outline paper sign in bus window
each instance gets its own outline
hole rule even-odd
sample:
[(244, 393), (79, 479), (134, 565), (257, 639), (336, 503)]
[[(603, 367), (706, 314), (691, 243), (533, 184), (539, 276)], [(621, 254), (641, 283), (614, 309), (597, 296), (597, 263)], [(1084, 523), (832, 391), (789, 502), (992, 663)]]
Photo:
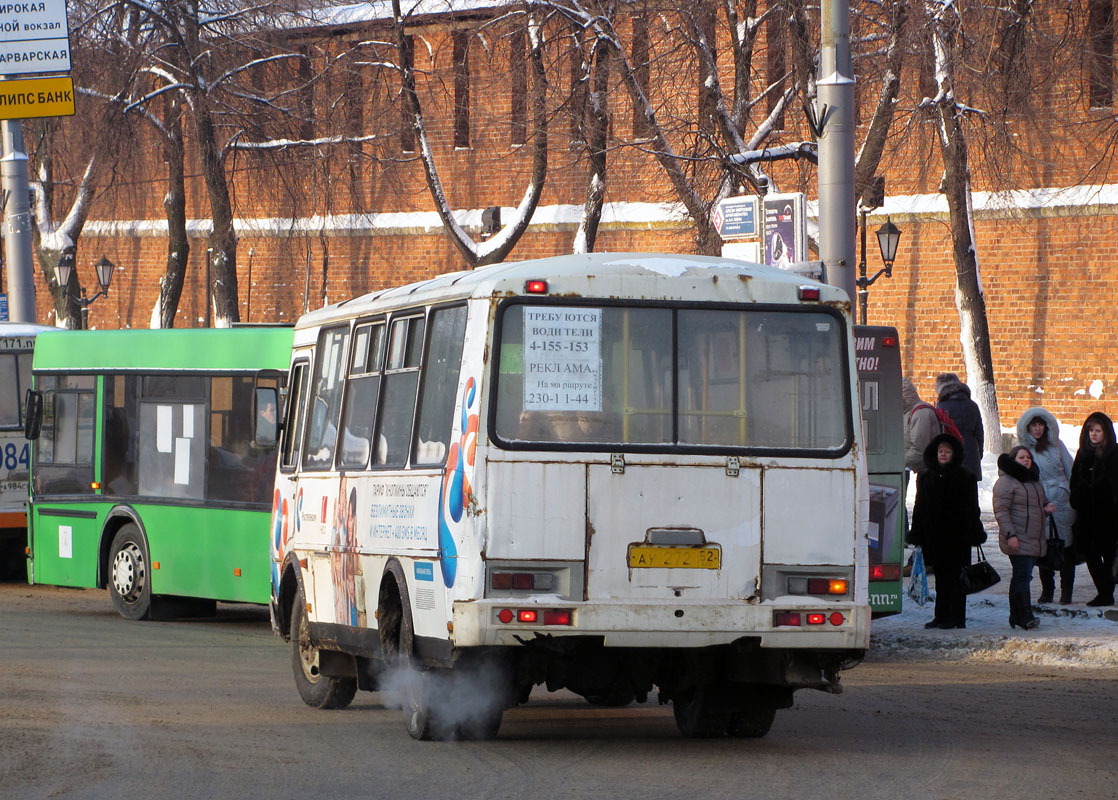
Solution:
[(193, 405), (183, 405), (183, 437), (189, 439), (194, 437), (194, 430)]
[(156, 426), (157, 452), (164, 453), (168, 453), (172, 452), (173, 435), (172, 422), (172, 406), (161, 405), (157, 407), (157, 424)]
[(590, 308), (547, 306), (524, 308), (523, 368), (524, 382), (523, 409), (529, 411), (602, 411), (602, 388), (601, 333), (602, 309)]
[(183, 437), (175, 440), (174, 484), (184, 484), (190, 483), (190, 439)]

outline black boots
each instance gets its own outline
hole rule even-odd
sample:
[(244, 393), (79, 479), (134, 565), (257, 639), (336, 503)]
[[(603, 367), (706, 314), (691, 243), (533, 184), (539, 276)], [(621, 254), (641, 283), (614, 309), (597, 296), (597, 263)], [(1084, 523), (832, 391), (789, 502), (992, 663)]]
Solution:
[(1016, 597), (1011, 594), (1009, 598), (1010, 608), (1010, 612), (1009, 623), (1011, 628), (1018, 627), (1028, 630), (1035, 628), (1039, 625), (1039, 621), (1032, 612), (1029, 600), (1027, 595), (1023, 597)]

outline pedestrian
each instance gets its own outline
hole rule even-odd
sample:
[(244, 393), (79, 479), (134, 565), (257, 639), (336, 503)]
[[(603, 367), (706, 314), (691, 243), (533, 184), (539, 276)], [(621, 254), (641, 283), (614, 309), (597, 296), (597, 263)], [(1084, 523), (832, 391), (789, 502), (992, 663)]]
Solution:
[[(1076, 570), (1076, 560), (1072, 553), (1073, 533), (1075, 510), (1071, 507), (1069, 482), (1072, 470), (1073, 458), (1059, 437), (1059, 423), (1053, 414), (1041, 407), (1033, 407), (1023, 413), (1016, 424), (1018, 442), (1030, 449), (1045, 495), (1055, 508), (1050, 521), (1064, 545), (1064, 557), (1060, 568), (1060, 605), (1071, 604)], [(1037, 604), (1052, 603), (1055, 590), (1055, 570), (1042, 560), (1036, 566), (1043, 590), (1037, 600)]]
[(1054, 511), (1055, 507), (1046, 496), (1030, 451), (1023, 445), (1017, 445), (1009, 453), (998, 456), (999, 476), (993, 488), (993, 508), (999, 531), (999, 543), (1001, 551), (1009, 556), (1012, 567), (1012, 575), (1009, 586), (1010, 625), (1032, 630), (1040, 623), (1032, 612), (1030, 588), (1033, 569), (1037, 561), (1046, 551), (1046, 515)]
[(906, 470), (918, 473), (924, 469), (924, 451), (934, 436), (941, 432), (938, 419), (932, 406), (922, 400), (916, 387), (909, 378), (904, 378), (902, 384), (902, 405), (904, 416), (904, 436), (905, 452), (904, 456)]
[(966, 628), (966, 609), (964, 588), (961, 581), (962, 570), (971, 562), (971, 547), (985, 538), (981, 523), (976, 480), (962, 465), (964, 449), (962, 443), (949, 433), (935, 435), (924, 452), (924, 470), (917, 475), (916, 492), (910, 535), (913, 544), (921, 546), (926, 560), (934, 571), (936, 586), (935, 618), (924, 627), (947, 629)]
[(937, 406), (947, 412), (962, 434), (964, 448), (963, 467), (973, 475), (977, 481), (981, 482), (981, 463), (984, 444), (984, 433), (982, 417), (978, 405), (972, 400), (969, 387), (961, 381), (956, 373), (942, 373), (936, 377)]
[(1073, 541), (1077, 557), (1084, 558), (1098, 594), (1086, 605), (1096, 607), (1113, 605), (1115, 578), (1112, 571), (1118, 540), (1118, 447), (1111, 418), (1101, 412), (1094, 412), (1088, 416), (1081, 429), (1079, 448), (1074, 460), (1070, 482), (1070, 502), (1076, 513)]

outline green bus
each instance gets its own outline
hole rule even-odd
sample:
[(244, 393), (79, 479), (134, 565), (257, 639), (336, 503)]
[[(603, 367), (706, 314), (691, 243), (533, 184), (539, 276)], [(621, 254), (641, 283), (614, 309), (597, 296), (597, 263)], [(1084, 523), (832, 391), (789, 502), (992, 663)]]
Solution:
[(217, 601), (267, 603), (270, 595), (269, 530), (276, 456), (273, 402), (288, 366), (293, 336), (288, 327), (248, 327), (226, 329), (51, 331), (37, 337), (32, 368), (34, 389), (29, 395), (25, 434), (32, 440), (31, 491), (28, 518), (28, 574), (31, 584), (107, 588), (117, 611), (128, 620), (213, 614)]

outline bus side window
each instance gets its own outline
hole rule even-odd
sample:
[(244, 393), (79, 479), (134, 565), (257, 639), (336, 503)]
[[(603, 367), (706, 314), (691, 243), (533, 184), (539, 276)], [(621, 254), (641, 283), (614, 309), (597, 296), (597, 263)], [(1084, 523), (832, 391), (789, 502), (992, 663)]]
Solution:
[(355, 330), (343, 414), (341, 453), (338, 460), (341, 468), (362, 469), (368, 465), (371, 449), (372, 431), (376, 413), (383, 366), (384, 334), (385, 326), (382, 322), (372, 325), (358, 325)]
[(325, 470), (332, 466), (337, 435), (346, 363), (344, 359), (348, 337), (348, 327), (340, 326), (321, 331), (319, 338), (316, 359), (316, 369), (305, 450), (303, 454), (303, 469)]
[(385, 370), (383, 399), (376, 426), (374, 463), (383, 466), (403, 466), (407, 459), (417, 390), (424, 329), (424, 318), (419, 316), (392, 319), (387, 365)]
[(306, 405), (307, 393), (307, 380), (308, 366), (307, 362), (298, 362), (292, 367), (286, 412), (282, 433), (281, 450), (282, 450), (281, 469), (288, 470), (294, 469), (298, 461), (298, 448), (302, 437), (303, 425), (303, 413)]
[(435, 310), (431, 315), (430, 334), (422, 371), (423, 375), (416, 438), (412, 460), (416, 465), (440, 465), (444, 462), (450, 442), (460, 374), (467, 314), (465, 305)]
[(38, 382), (44, 398), (43, 426), (34, 453), (34, 491), (38, 494), (92, 494), (95, 397), (95, 378), (91, 376), (42, 376)]

